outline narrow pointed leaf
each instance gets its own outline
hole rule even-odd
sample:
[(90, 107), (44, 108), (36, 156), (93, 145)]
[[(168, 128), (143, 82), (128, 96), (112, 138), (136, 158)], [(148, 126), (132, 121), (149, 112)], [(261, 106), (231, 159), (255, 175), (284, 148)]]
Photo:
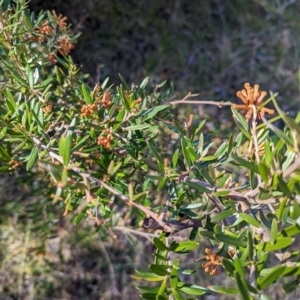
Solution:
[(36, 160), (38, 156), (38, 149), (35, 147), (33, 147), (31, 152), (28, 158), (28, 160), (26, 165), (26, 169), (27, 171), (31, 169), (36, 161)]
[(215, 286), (208, 286), (208, 289), (212, 290), (212, 291), (220, 294), (229, 295), (237, 295), (239, 292), (239, 290), (234, 288), (229, 288), (221, 286), (213, 285)]
[(269, 286), (269, 285), (273, 283), (278, 279), (285, 269), (287, 267), (283, 266), (279, 266), (279, 267), (274, 269), (273, 272), (272, 272), (263, 278), (262, 279), (258, 278), (257, 282), (258, 284), (258, 288), (262, 290)]
[(244, 249), (247, 245), (247, 242), (244, 241), (238, 238), (234, 237), (221, 233), (217, 233), (215, 234), (214, 235), (215, 239), (216, 239), (221, 242), (223, 242), (227, 244), (232, 245), (239, 247), (244, 247)]
[(283, 249), (289, 246), (293, 243), (295, 239), (290, 237), (286, 237), (278, 238), (277, 236), (277, 238), (273, 243), (269, 242), (264, 242), (257, 245), (256, 248), (257, 250), (270, 251), (278, 250)]
[(257, 228), (260, 228), (261, 225), (260, 225), (259, 221), (258, 221), (253, 217), (252, 216), (245, 213), (239, 213), (239, 217), (246, 222)]
[(87, 104), (92, 104), (93, 102), (91, 95), (91, 91), (88, 85), (84, 84), (82, 84), (81, 89), (82, 89), (82, 93), (85, 101)]

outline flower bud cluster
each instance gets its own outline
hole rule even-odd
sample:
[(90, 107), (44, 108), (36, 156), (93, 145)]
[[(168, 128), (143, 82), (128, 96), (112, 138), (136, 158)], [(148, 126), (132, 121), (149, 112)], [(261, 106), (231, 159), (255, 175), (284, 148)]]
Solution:
[(97, 109), (97, 105), (94, 103), (95, 104), (90, 104), (84, 105), (82, 106), (81, 111), (82, 116), (86, 117), (93, 114), (96, 110)]
[(106, 149), (109, 149), (111, 145), (111, 143), (113, 140), (113, 135), (111, 133), (110, 129), (107, 128), (103, 130), (104, 135), (99, 136), (98, 139), (97, 144), (102, 146)]

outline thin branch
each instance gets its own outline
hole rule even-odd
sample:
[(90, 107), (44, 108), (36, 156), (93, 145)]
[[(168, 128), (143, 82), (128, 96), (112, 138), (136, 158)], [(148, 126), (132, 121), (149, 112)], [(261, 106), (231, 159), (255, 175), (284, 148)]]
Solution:
[(257, 136), (256, 132), (256, 128), (257, 112), (255, 105), (252, 105), (253, 112), (252, 123), (252, 135), (255, 149), (255, 153), (256, 159), (257, 164), (259, 164), (260, 160), (259, 153), (259, 148)]
[(120, 296), (120, 293), (118, 289), (117, 288), (116, 277), (113, 265), (112, 264), (111, 260), (104, 244), (99, 234), (99, 244), (100, 250), (101, 250), (105, 260), (106, 260), (108, 267), (109, 273), (110, 283), (112, 287), (112, 294), (115, 296)]
[(173, 231), (171, 227), (167, 226), (164, 222), (157, 217), (157, 215), (147, 208), (142, 205), (136, 203), (132, 201), (127, 197), (107, 184), (103, 182), (103, 181), (96, 178), (87, 173), (81, 173), (79, 172), (77, 173), (83, 177), (85, 176), (87, 177), (91, 180), (102, 186), (116, 196), (126, 204), (126, 205), (135, 207), (146, 214), (146, 216), (150, 217), (154, 219), (163, 227), (165, 232), (171, 232)]
[(221, 101), (219, 102), (211, 100), (187, 100), (181, 99), (183, 100), (177, 100), (168, 102), (168, 104), (172, 105), (181, 104), (186, 104), (203, 105), (214, 105), (220, 107), (218, 108), (222, 108), (224, 106), (231, 106), (234, 104), (229, 101)]
[(282, 173), (284, 179), (288, 178), (291, 174), (292, 174), (298, 169), (300, 169), (300, 157), (298, 158), (297, 158), (295, 162), (286, 169), (283, 173), (283, 175)]
[(129, 234), (133, 236), (136, 235), (141, 236), (145, 238), (150, 241), (152, 241), (152, 239), (151, 238), (160, 236), (159, 235), (154, 233), (150, 233), (139, 231), (135, 229), (130, 228), (123, 226), (113, 226), (112, 229), (115, 230), (120, 231), (125, 234)]
[[(182, 230), (189, 228), (195, 227), (200, 228), (198, 227), (203, 227), (201, 220), (202, 219), (185, 219), (187, 220), (184, 220), (174, 221), (175, 220), (167, 221), (162, 222), (167, 226), (172, 228), (172, 233), (175, 233)], [(163, 226), (162, 226), (152, 218), (148, 218), (144, 219), (143, 227), (147, 229), (161, 230), (165, 231)]]
[[(252, 105), (253, 112), (252, 121), (252, 137), (255, 149), (255, 151), (256, 163), (258, 164), (260, 163), (259, 148), (257, 136), (256, 125), (257, 125), (256, 120), (257, 122), (257, 113), (256, 106), (254, 105)], [(258, 173), (257, 175), (258, 185), (259, 187), (262, 183), (262, 179), (260, 175)]]
[(274, 204), (279, 202), (279, 200), (274, 198), (266, 199), (268, 200), (262, 200), (256, 199), (254, 198), (258, 195), (260, 186), (257, 186), (254, 190), (248, 191), (246, 191), (243, 193), (238, 192), (222, 188), (217, 188), (213, 186), (206, 182), (201, 181), (194, 178), (188, 177), (190, 176), (186, 176), (181, 179), (184, 182), (191, 182), (200, 186), (204, 187), (210, 191), (212, 193), (223, 191), (225, 191), (229, 193), (227, 194), (222, 195), (223, 198), (230, 198), (234, 200), (252, 204)]

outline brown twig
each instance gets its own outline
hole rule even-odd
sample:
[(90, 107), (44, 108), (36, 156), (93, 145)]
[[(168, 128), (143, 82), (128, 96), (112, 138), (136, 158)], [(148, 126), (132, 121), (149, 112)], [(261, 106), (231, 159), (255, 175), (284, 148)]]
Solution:
[(200, 186), (204, 187), (210, 191), (212, 193), (223, 191), (228, 191), (228, 194), (225, 194), (221, 196), (224, 198), (230, 198), (234, 200), (243, 202), (251, 204), (274, 204), (279, 202), (279, 200), (274, 198), (263, 200), (255, 199), (258, 194), (260, 190), (259, 191), (259, 186), (255, 188), (256, 189), (250, 191), (246, 191), (242, 193), (222, 188), (217, 189), (213, 186), (206, 182), (201, 181), (194, 178), (188, 177), (190, 176), (186, 176), (181, 179), (184, 182), (191, 182)]
[(184, 99), (180, 100), (176, 100), (168, 102), (168, 104), (173, 105), (182, 104), (186, 104), (203, 105), (214, 105), (220, 107), (218, 108), (222, 108), (224, 106), (231, 106), (234, 104), (229, 101), (219, 101), (219, 102), (211, 100), (187, 100)]
[[(171, 233), (175, 233), (182, 230), (193, 227), (203, 227), (201, 220), (202, 219), (187, 219), (185, 220), (184, 220), (174, 221), (175, 220), (167, 221), (162, 222), (172, 229)], [(143, 227), (147, 229), (162, 230), (166, 232), (164, 229), (164, 227), (159, 224), (156, 220), (150, 217), (151, 218), (146, 218), (143, 223)]]
[(116, 196), (121, 200), (127, 205), (129, 206), (133, 206), (137, 208), (141, 211), (145, 213), (147, 217), (150, 217), (160, 224), (165, 232), (172, 232), (172, 228), (167, 225), (161, 220), (157, 217), (157, 215), (147, 208), (142, 205), (136, 203), (132, 201), (127, 197), (107, 184), (103, 182), (103, 181), (96, 178), (87, 173), (79, 173), (82, 177), (86, 176), (87, 177), (91, 180), (102, 186)]
[(153, 233), (149, 233), (142, 231), (141, 231), (134, 229), (123, 226), (113, 226), (112, 229), (114, 230), (121, 231), (123, 233), (131, 235), (133, 238), (136, 235), (141, 236), (145, 238), (150, 241), (152, 241), (152, 239), (150, 238), (157, 237), (160, 235)]
[(183, 104), (188, 104), (207, 105), (215, 105), (221, 108), (224, 106), (230, 106), (234, 104), (229, 101), (226, 101), (226, 102), (223, 100), (219, 102), (212, 100), (187, 100), (187, 98), (199, 95), (197, 94), (193, 95), (190, 91), (184, 98), (180, 100), (176, 100), (168, 102), (170, 105)]
[(282, 175), (285, 180), (287, 178), (292, 174), (298, 169), (300, 169), (300, 158), (297, 158), (294, 163), (287, 168), (283, 173)]

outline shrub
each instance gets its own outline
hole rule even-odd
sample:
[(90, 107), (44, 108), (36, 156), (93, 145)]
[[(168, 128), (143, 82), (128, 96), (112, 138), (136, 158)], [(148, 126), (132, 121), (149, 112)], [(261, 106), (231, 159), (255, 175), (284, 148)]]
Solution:
[[(164, 83), (148, 88), (148, 77), (140, 84), (128, 85), (120, 74), (122, 85), (115, 87), (107, 79), (91, 88), (86, 82), (86, 78), (68, 55), (74, 47), (77, 36), (73, 35), (64, 17), (53, 12), (41, 13), (37, 18), (28, 12), (24, 1), (2, 2), (1, 25), (1, 90), (2, 104), (0, 110), (0, 169), (2, 174), (18, 171), (23, 182), (33, 187), (43, 203), (35, 201), (28, 216), (37, 230), (51, 231), (51, 217), (47, 222), (41, 221), (41, 214), (46, 211), (53, 214), (72, 215), (72, 223), (77, 224), (87, 218), (92, 219), (100, 232), (104, 232), (121, 220), (127, 226), (137, 227), (140, 222), (145, 229), (163, 230), (152, 240), (156, 249), (153, 263), (148, 271), (137, 271), (132, 278), (158, 283), (157, 287), (139, 286), (144, 299), (182, 299), (215, 293), (237, 295), (244, 299), (252, 299), (264, 294), (264, 289), (278, 281), (282, 281), (285, 294), (294, 291), (299, 285), (299, 251), (295, 248), (300, 230), (299, 177), (300, 114), (293, 120), (278, 107), (275, 94), (271, 92), (269, 98), (265, 100), (267, 93), (248, 83), (237, 94), (242, 103), (187, 100), (169, 101), (173, 89)], [(175, 105), (189, 104), (216, 105), (223, 109), (231, 108), (238, 133), (226, 137), (221, 145), (214, 145), (211, 136), (202, 132), (205, 121), (194, 121), (192, 116), (185, 122), (178, 121), (171, 111)], [(195, 272), (180, 266), (180, 257), (199, 247), (200, 240), (210, 246), (204, 250), (202, 267), (199, 271), (216, 277), (223, 270), (232, 280), (232, 287), (218, 285), (204, 286), (186, 282), (186, 275)], [(151, 201), (156, 189), (164, 192), (165, 200)], [(180, 242), (176, 238), (176, 233), (188, 228), (193, 228)], [(278, 114), (267, 121), (266, 115), (273, 115), (275, 111), (265, 107), (272, 101)], [(273, 123), (281, 118), (285, 125), (284, 129), (277, 128)]]

